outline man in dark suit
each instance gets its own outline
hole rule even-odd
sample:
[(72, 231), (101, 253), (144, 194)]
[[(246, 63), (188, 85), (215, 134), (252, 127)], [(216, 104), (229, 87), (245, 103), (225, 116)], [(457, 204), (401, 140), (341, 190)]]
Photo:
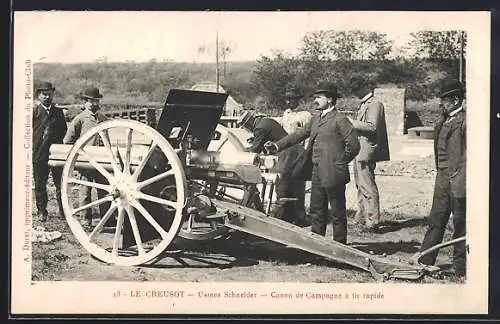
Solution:
[[(297, 225), (303, 225), (305, 221), (305, 216), (304, 199), (305, 193), (303, 189), (301, 193), (299, 185), (304, 182), (290, 177), (286, 171), (291, 167), (291, 165), (304, 150), (302, 145), (298, 144), (289, 147), (278, 154), (278, 162), (275, 171), (279, 173), (278, 181), (276, 184), (276, 192), (278, 199), (283, 198), (294, 198), (294, 200), (284, 202), (282, 206), (275, 210), (275, 217)], [(253, 137), (251, 144), (246, 151), (257, 153), (263, 152), (264, 144), (269, 141), (277, 141), (288, 134), (281, 125), (274, 119), (259, 115), (252, 111), (245, 111), (238, 120), (238, 124), (252, 133)]]
[(310, 211), (312, 226), (310, 231), (325, 236), (328, 219), (328, 204), (332, 209), (333, 236), (334, 240), (344, 244), (347, 242), (347, 228), (345, 186), (350, 180), (348, 163), (354, 159), (360, 148), (357, 133), (353, 126), (346, 116), (335, 109), (336, 100), (339, 96), (336, 86), (332, 83), (322, 83), (315, 92), (315, 106), (321, 113), (313, 117), (311, 123), (278, 141), (268, 143), (264, 146), (269, 153), (283, 150), (292, 145), (299, 143), (309, 137), (309, 141), (305, 152), (297, 159), (294, 167), (290, 170), (291, 176), (312, 181)]
[(64, 215), (63, 212), (61, 198), (61, 180), (62, 168), (49, 168), (48, 164), (49, 154), (49, 149), (52, 144), (58, 144), (62, 143), (67, 127), (64, 115), (61, 109), (54, 106), (52, 102), (55, 89), (50, 82), (43, 82), (35, 89), (35, 96), (37, 99), (34, 106), (32, 119), (33, 131), (33, 173), (35, 188), (35, 197), (38, 214), (42, 222), (46, 221), (48, 217), (47, 205), (48, 201), (47, 190), (47, 182), (50, 171), (56, 190), (56, 196), (58, 204), (60, 217)]
[(354, 127), (358, 131), (360, 146), (360, 150), (354, 161), (353, 168), (358, 197), (358, 209), (355, 218), (355, 222), (361, 225), (365, 225), (367, 229), (373, 230), (380, 221), (379, 193), (375, 178), (374, 170), (377, 162), (390, 160), (387, 131), (384, 107), (382, 103), (374, 98), (373, 91), (368, 82), (364, 82), (354, 91), (362, 101), (355, 120), (349, 118)]
[[(429, 219), (429, 226), (422, 243), (421, 252), (442, 242), (446, 226), (452, 213), (453, 215), (453, 238), (465, 237), (466, 215), (466, 115), (463, 105), (465, 93), (465, 88), (462, 83), (457, 80), (446, 80), (442, 85), (441, 102), (443, 114), (435, 129), (434, 148), (437, 171), (434, 189), (433, 201)], [(459, 276), (465, 276), (466, 270), (466, 250), (465, 241), (454, 245), (453, 258), (453, 268), (449, 271)], [(434, 264), (438, 255), (438, 251), (423, 256), (420, 262), (430, 265)]]

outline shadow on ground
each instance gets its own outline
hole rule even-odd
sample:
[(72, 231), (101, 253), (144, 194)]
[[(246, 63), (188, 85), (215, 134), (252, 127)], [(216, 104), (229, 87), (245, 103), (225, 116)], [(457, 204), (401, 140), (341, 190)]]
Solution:
[(392, 220), (384, 221), (380, 222), (374, 230), (374, 233), (383, 234), (391, 232), (395, 232), (405, 228), (410, 228), (420, 226), (425, 226), (429, 223), (427, 218), (410, 218), (412, 219), (398, 220)]
[(248, 267), (257, 265), (261, 262), (268, 262), (281, 265), (302, 265), (306, 264), (313, 265), (334, 267), (340, 269), (348, 270), (359, 269), (353, 266), (324, 258), (308, 252), (293, 248), (290, 248), (280, 244), (260, 238), (256, 238), (241, 232), (236, 232), (227, 238), (205, 242), (187, 241), (182, 241), (176, 242), (164, 253), (160, 256), (159, 261), (143, 267), (156, 268), (211, 268), (226, 269), (236, 267)]
[(357, 249), (366, 253), (373, 254), (385, 254), (389, 255), (394, 254), (400, 252), (411, 254), (418, 252), (420, 247), (421, 242), (414, 242), (416, 241), (408, 242), (394, 242), (389, 241), (385, 242), (353, 242), (349, 245)]
[(258, 260), (243, 256), (238, 256), (221, 254), (217, 255), (208, 255), (202, 252), (171, 251), (167, 251), (161, 256), (160, 260), (155, 263), (148, 265), (144, 265), (141, 267), (150, 268), (161, 268), (170, 269), (189, 268), (224, 269), (236, 267), (246, 267), (253, 266), (258, 264)]

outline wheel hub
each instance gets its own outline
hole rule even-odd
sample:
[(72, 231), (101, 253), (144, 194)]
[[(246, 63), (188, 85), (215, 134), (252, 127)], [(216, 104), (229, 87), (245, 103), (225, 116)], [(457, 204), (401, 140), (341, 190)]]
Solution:
[(136, 199), (137, 188), (137, 184), (135, 180), (131, 176), (121, 175), (114, 184), (112, 193), (114, 199), (117, 199), (117, 202), (122, 205), (125, 204), (129, 204)]

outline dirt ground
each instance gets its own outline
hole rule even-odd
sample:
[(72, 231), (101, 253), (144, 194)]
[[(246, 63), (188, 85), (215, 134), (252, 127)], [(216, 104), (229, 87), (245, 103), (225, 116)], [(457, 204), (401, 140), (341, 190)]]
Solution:
[[(52, 217), (43, 224), (34, 216), (33, 227), (43, 226), (49, 231), (59, 230), (63, 235), (60, 239), (47, 243), (33, 243), (32, 258), (32, 277), (34, 281), (100, 281), (105, 280), (128, 281), (156, 281), (207, 282), (233, 281), (272, 282), (312, 282), (319, 283), (342, 282), (375, 282), (368, 272), (353, 267), (316, 258), (307, 253), (300, 253), (296, 250), (242, 233), (235, 233), (226, 239), (203, 242), (185, 241), (177, 240), (161, 260), (152, 265), (137, 267), (120, 267), (107, 265), (91, 257), (75, 239), (64, 219), (56, 218), (56, 206), (53, 186), (49, 184), (49, 211)], [(376, 234), (365, 232), (356, 227), (352, 221), (356, 206), (354, 186), (352, 182), (347, 186), (348, 226), (348, 244), (370, 253), (379, 254), (385, 253), (389, 256), (406, 260), (417, 251), (426, 229), (426, 217), (430, 211), (434, 177), (431, 171), (421, 162), (413, 162), (421, 171), (417, 177), (402, 176), (387, 170), (398, 169), (398, 165), (381, 167), (378, 173), (378, 181), (381, 198), (382, 225)], [(445, 266), (450, 264), (451, 248), (441, 249), (438, 264)], [(454, 278), (439, 278), (425, 277), (419, 282), (428, 283), (438, 283), (461, 282)], [(446, 230), (445, 241), (451, 238), (451, 224)], [(327, 232), (327, 237), (331, 237), (331, 226)]]

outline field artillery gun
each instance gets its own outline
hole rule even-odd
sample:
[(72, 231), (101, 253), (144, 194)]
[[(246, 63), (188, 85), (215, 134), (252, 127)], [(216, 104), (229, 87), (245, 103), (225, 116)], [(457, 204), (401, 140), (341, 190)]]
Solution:
[[(50, 147), (49, 165), (63, 167), (61, 190), (64, 213), (69, 226), (76, 238), (91, 255), (106, 263), (127, 266), (139, 265), (155, 262), (177, 237), (193, 240), (212, 240), (226, 235), (230, 230), (241, 231), (294, 248), (299, 249), (342, 263), (346, 263), (370, 272), (377, 279), (399, 278), (413, 280), (437, 269), (417, 263), (403, 262), (386, 257), (369, 254), (318, 235), (269, 215), (270, 204), (281, 204), (271, 196), (265, 204), (266, 188), (271, 194), (274, 177), (272, 158), (244, 151), (244, 146), (232, 132), (218, 124), (228, 94), (173, 89), (169, 92), (165, 105), (155, 129), (136, 121), (121, 119), (106, 121), (85, 133), (72, 145), (55, 144)], [(93, 227), (82, 226), (78, 214), (103, 205), (106, 211)], [(80, 186), (97, 189), (101, 194), (90, 201), (79, 204), (75, 196)], [(97, 175), (102, 181), (87, 181), (91, 174)], [(116, 224), (110, 229), (105, 226), (109, 220), (116, 220)]]

